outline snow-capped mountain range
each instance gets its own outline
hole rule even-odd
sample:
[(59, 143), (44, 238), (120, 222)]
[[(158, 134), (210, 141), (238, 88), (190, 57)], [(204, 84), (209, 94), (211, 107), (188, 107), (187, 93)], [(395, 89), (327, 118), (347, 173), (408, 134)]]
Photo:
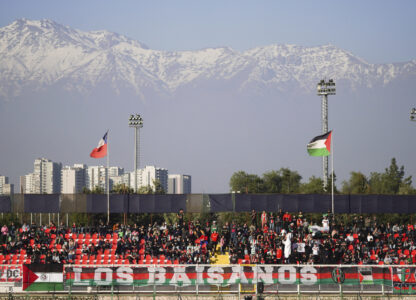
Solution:
[(293, 45), (273, 45), (256, 48), (241, 52), (228, 48), (210, 48), (193, 51), (163, 51), (150, 49), (142, 43), (118, 34), (105, 31), (84, 32), (47, 20), (36, 21), (20, 19), (0, 29), (0, 99), (9, 100), (28, 90), (43, 90), (54, 85), (58, 85), (67, 91), (87, 92), (101, 84), (109, 86), (118, 94), (123, 88), (141, 96), (145, 90), (163, 94), (171, 94), (184, 87), (196, 87), (204, 82), (229, 83), (238, 91), (243, 92), (249, 91), (261, 93), (264, 88), (282, 91), (295, 84), (299, 90), (308, 92), (314, 89), (318, 80), (324, 77), (346, 82), (349, 88), (383, 86), (397, 79), (416, 75), (416, 60), (401, 63), (381, 64), (370, 64), (349, 52), (331, 45), (312, 47), (305, 47)]

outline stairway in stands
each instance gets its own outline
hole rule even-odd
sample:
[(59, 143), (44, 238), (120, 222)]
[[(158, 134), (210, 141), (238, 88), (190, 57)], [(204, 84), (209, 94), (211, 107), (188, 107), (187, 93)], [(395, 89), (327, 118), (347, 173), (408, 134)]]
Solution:
[(211, 257), (211, 264), (222, 265), (226, 265), (230, 264), (229, 257), (229, 253), (227, 252), (223, 253), (225, 254), (220, 254), (220, 249), (219, 245), (218, 245), (215, 252), (215, 255)]

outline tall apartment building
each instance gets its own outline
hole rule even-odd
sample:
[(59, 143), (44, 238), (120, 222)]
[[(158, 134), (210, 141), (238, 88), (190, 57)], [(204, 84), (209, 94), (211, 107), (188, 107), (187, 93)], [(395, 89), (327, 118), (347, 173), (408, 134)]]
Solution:
[[(34, 165), (34, 175), (39, 176), (40, 192), (41, 194), (45, 194), (60, 193), (61, 189), (61, 174), (62, 164), (54, 162), (45, 158), (40, 158), (35, 160)], [(37, 180), (35, 184), (38, 184)]]
[(191, 176), (189, 175), (173, 174), (169, 174), (168, 177), (168, 191), (167, 189), (168, 194), (191, 194)]
[(112, 189), (114, 185), (123, 184), (128, 187), (130, 186), (130, 173), (126, 173), (118, 176), (110, 176), (110, 189)]
[(108, 170), (106, 167), (102, 166), (90, 166), (87, 168), (86, 179), (86, 187), (91, 190), (92, 190), (96, 187), (100, 187), (101, 188), (105, 191), (107, 191), (107, 182)]
[(13, 195), (14, 193), (14, 184), (13, 184), (7, 183), (9, 184), (4, 184), (3, 189), (3, 195)]
[(26, 175), (20, 176), (20, 192), (23, 194), (28, 193), (35, 193), (33, 192), (32, 191), (32, 181), (33, 173), (31, 173)]
[(14, 193), (14, 185), (9, 183), (9, 178), (6, 176), (4, 176), (0, 175), (0, 195), (10, 195)]
[[(137, 171), (137, 182), (138, 188), (149, 186), (154, 190), (155, 189), (154, 180), (159, 180), (164, 191), (168, 191), (168, 170), (163, 168), (159, 168), (154, 166), (147, 166), (143, 168), (138, 170)], [(134, 181), (135, 173), (134, 171), (130, 173), (130, 187), (134, 189), (135, 182)]]
[(86, 165), (80, 164), (76, 164), (73, 166), (66, 166), (62, 169), (61, 174), (61, 193), (66, 194), (71, 194), (82, 193), (83, 188), (86, 186)]
[(109, 167), (109, 174), (110, 178), (113, 177), (120, 176), (124, 174), (124, 168), (119, 168), (121, 167), (112, 166), (114, 167)]
[(0, 175), (0, 195), (3, 194), (3, 187), (4, 185), (9, 183), (9, 178), (6, 176), (4, 176)]
[(21, 177), (21, 189), (23, 193), (49, 194), (56, 193), (60, 193), (61, 189), (61, 174), (62, 164), (54, 162), (45, 158), (39, 158), (34, 161), (34, 169), (33, 173), (28, 174)]
[(112, 166), (114, 167), (109, 167), (109, 178), (110, 190), (112, 190), (113, 186), (115, 185), (122, 184), (126, 184), (128, 187), (128, 179), (125, 183), (124, 169), (116, 166)]

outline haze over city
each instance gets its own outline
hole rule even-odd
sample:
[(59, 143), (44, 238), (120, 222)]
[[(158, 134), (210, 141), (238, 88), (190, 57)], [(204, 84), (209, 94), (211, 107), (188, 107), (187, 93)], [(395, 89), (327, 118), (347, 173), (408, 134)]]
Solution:
[(321, 159), (307, 156), (306, 145), (311, 138), (321, 133), (321, 100), (316, 94), (316, 85), (322, 78), (333, 78), (337, 85), (337, 95), (329, 97), (329, 128), (334, 130), (334, 159), (338, 185), (349, 177), (350, 171), (360, 171), (368, 175), (374, 171), (381, 172), (388, 166), (392, 157), (405, 167), (406, 174), (415, 177), (416, 122), (409, 122), (410, 109), (416, 106), (416, 49), (414, 12), (416, 5), (413, 1), (402, 1), (398, 4), (386, 1), (311, 2), (307, 1), (259, 1), (195, 2), (191, 1), (107, 2), (3, 1), (0, 5), (0, 174), (8, 176), (17, 188), (19, 176), (32, 171), (34, 158), (45, 157), (65, 164), (84, 163), (91, 165), (105, 165), (105, 160), (91, 160), (89, 153), (108, 128), (111, 165), (133, 170), (134, 135), (127, 123), (130, 113), (140, 113), (144, 120), (141, 139), (141, 166), (154, 165), (179, 173), (192, 175), (192, 192), (217, 193), (229, 191), (229, 177), (238, 170), (258, 174), (286, 167), (298, 171), (306, 182), (311, 175), (321, 176)]

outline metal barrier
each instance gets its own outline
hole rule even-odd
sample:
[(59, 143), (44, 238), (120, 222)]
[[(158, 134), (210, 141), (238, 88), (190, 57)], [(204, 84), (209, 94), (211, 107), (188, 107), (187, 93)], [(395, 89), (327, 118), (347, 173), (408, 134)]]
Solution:
[(415, 266), (333, 265), (257, 265), (253, 266), (235, 265), (159, 265), (77, 265), (64, 265), (64, 290), (71, 293), (88, 292), (100, 293), (104, 292), (123, 293), (164, 294), (188, 293), (195, 294), (256, 294), (260, 293), (265, 295), (282, 294), (303, 294), (307, 293), (322, 294), (341, 294), (345, 293), (366, 294), (377, 294), (381, 295), (397, 293), (408, 294), (416, 293)]
[(370, 265), (222, 265), (165, 265), (163, 263), (155, 265), (65, 265), (49, 264), (11, 265), (0, 265), (0, 293), (62, 293), (66, 294), (89, 293), (103, 294), (107, 293), (140, 294), (219, 294), (230, 295), (261, 294), (268, 295), (291, 294), (375, 294), (380, 295), (403, 294), (416, 294), (416, 265), (396, 265), (392, 266)]

